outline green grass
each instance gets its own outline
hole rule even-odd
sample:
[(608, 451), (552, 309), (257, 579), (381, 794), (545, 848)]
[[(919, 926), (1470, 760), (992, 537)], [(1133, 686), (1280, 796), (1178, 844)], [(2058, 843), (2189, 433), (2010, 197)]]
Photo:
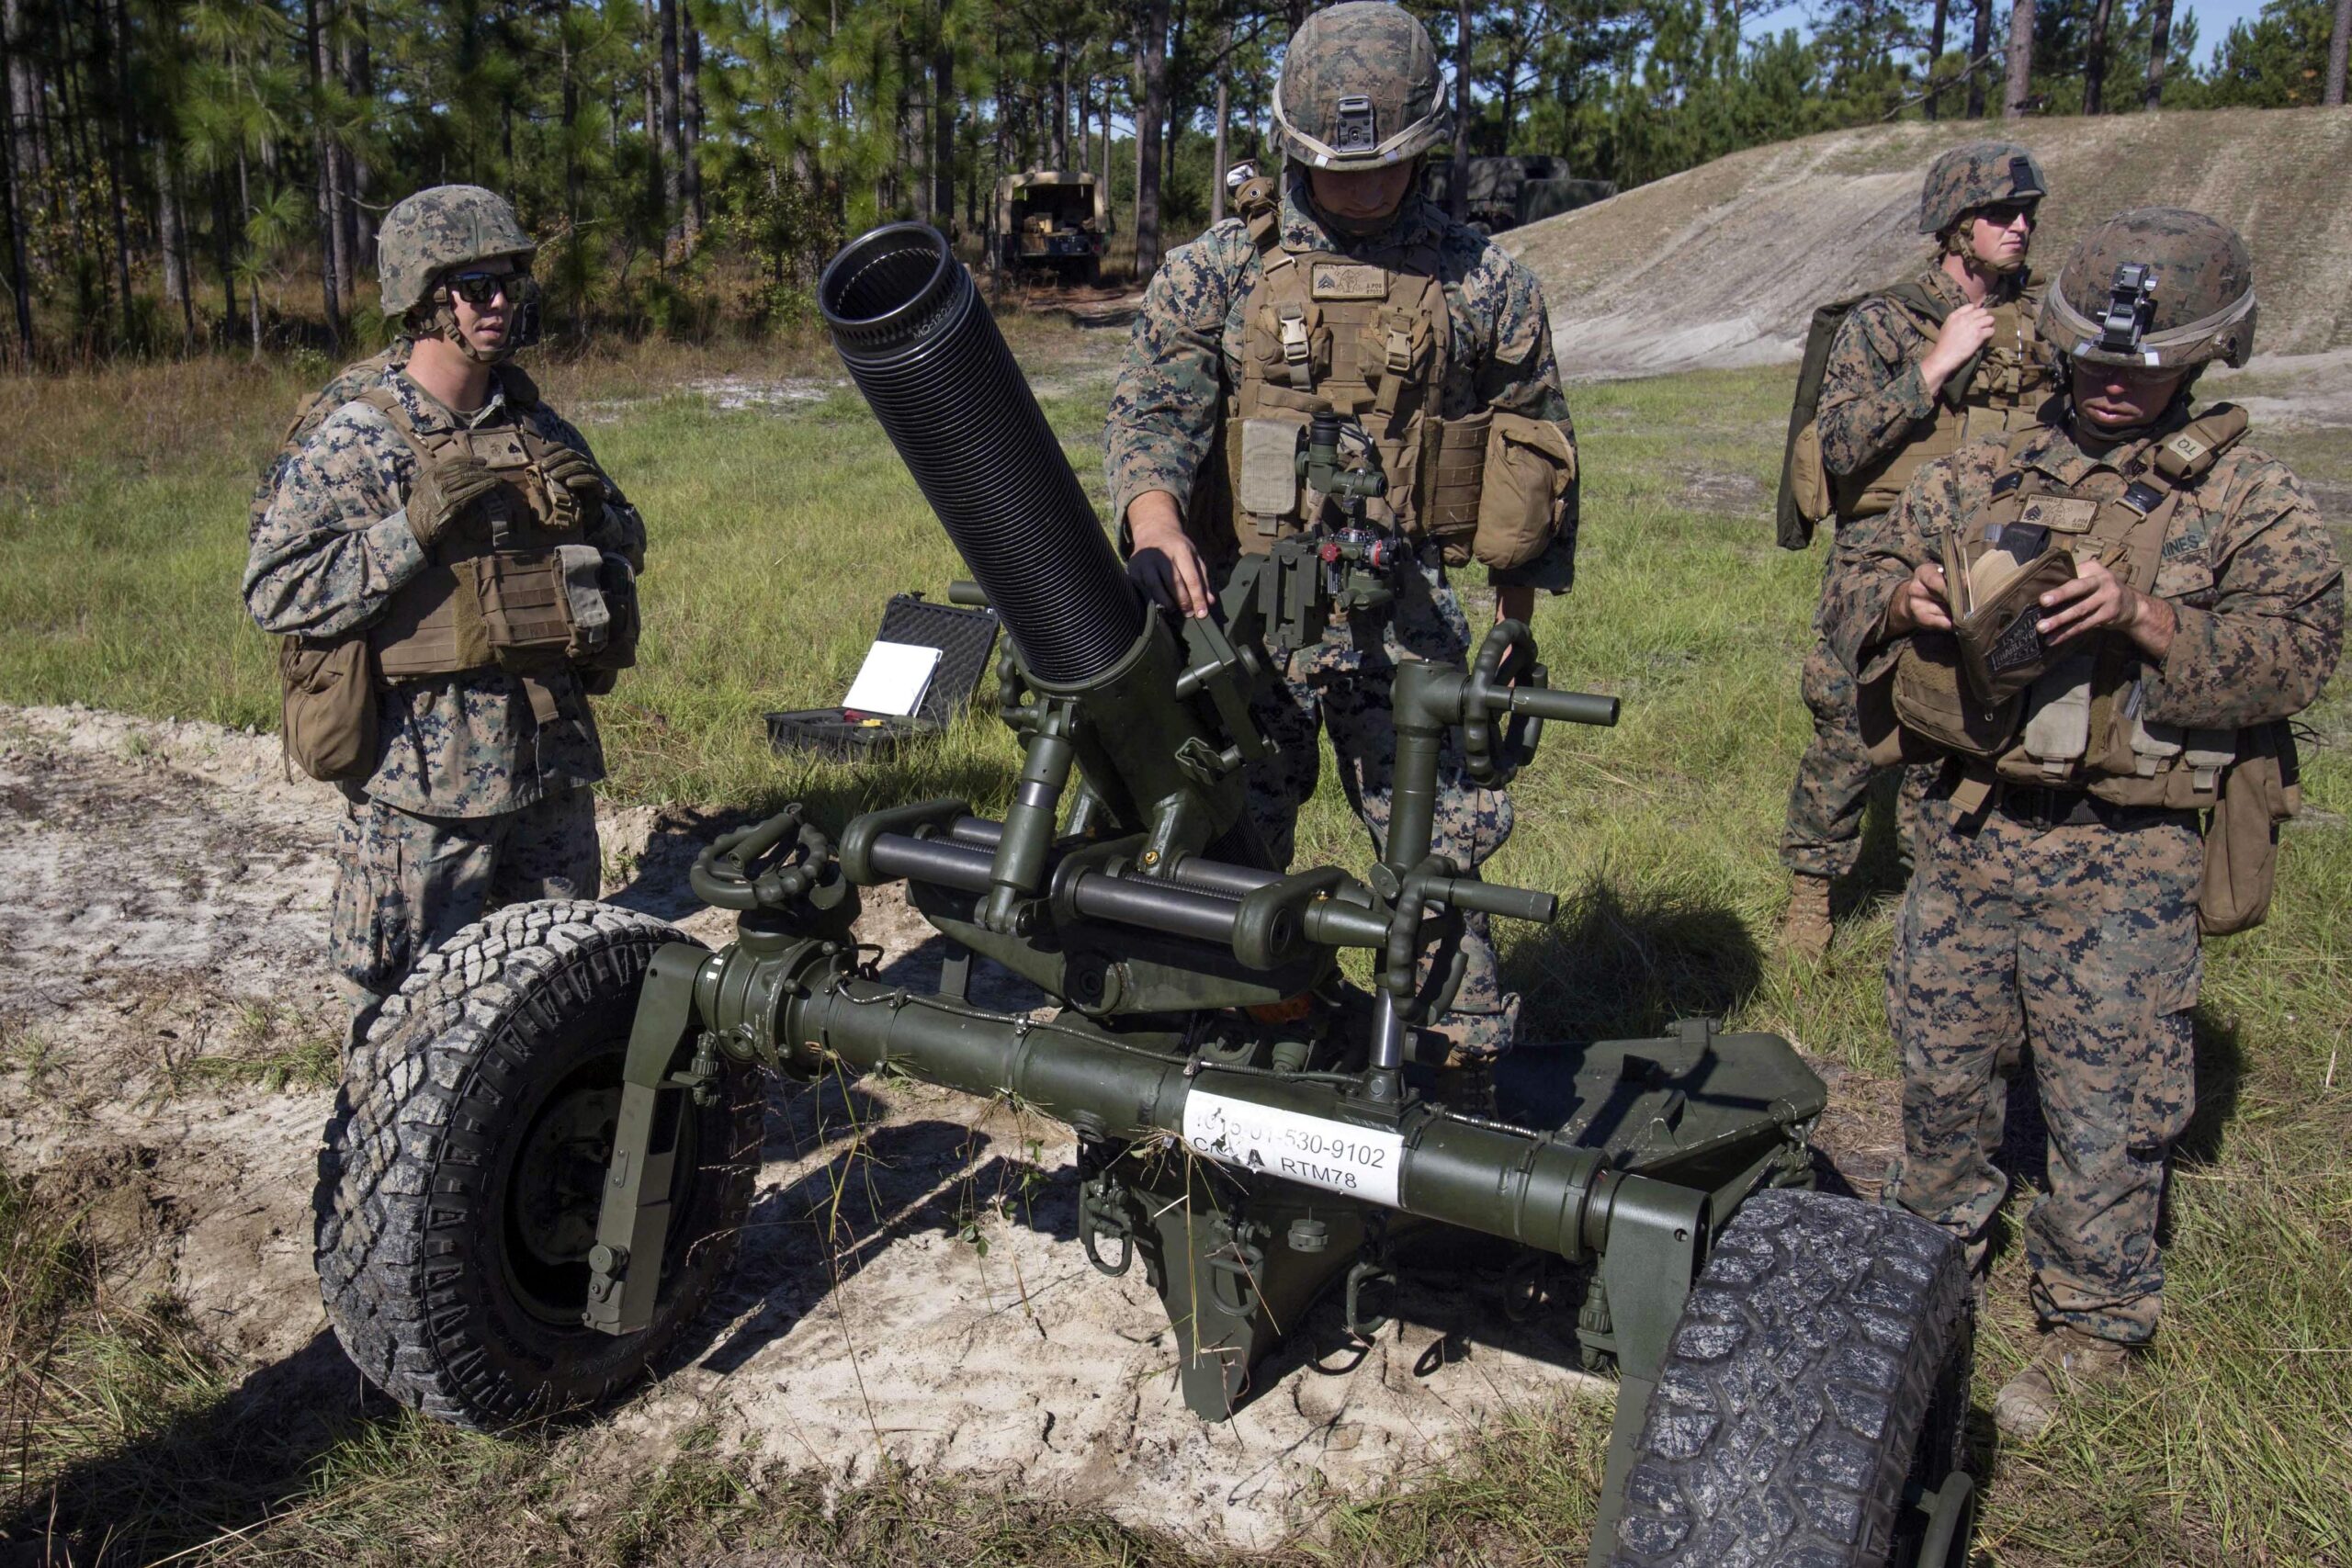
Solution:
[[(1505, 960), (1539, 1030), (1577, 1036), (1645, 1032), (1681, 1013), (1718, 1013), (1881, 1078), (1894, 1073), (1881, 1008), (1894, 857), (1878, 826), (1840, 941), (1821, 967), (1789, 967), (1769, 951), (1784, 881), (1774, 852), (1788, 784), (1809, 723), (1795, 691), (1822, 558), (1773, 549), (1768, 515), (1787, 378), (1766, 370), (1576, 389), (1587, 482), (1578, 591), (1540, 607), (1536, 625), (1555, 683), (1622, 695), (1624, 719), (1614, 730), (1558, 728), (1514, 790), (1519, 829), (1488, 874), (1566, 895), (1556, 928), (1507, 931)], [(2171, 1193), (2166, 1328), (2145, 1376), (2084, 1408), (2053, 1441), (1996, 1457), (1980, 1542), (1999, 1564), (2352, 1563), (2352, 944), (2342, 912), (2352, 906), (2352, 773), (2336, 749), (2306, 751), (2306, 817), (2289, 832), (2277, 907), (2261, 932), (2211, 944), (2199, 1021), (2201, 1105)], [(829, 815), (931, 793), (1002, 803), (1012, 751), (993, 717), (973, 716), (938, 745), (864, 772), (770, 755), (758, 715), (838, 699), (892, 591), (944, 588), (960, 569), (904, 471), (854, 398), (729, 413), (662, 389), (719, 366), (696, 359), (561, 367), (544, 378), (558, 406), (630, 398), (588, 434), (648, 517), (653, 538), (643, 662), (604, 708), (616, 797), (747, 807), (807, 796)], [(731, 1550), (786, 1561), (1190, 1563), (1203, 1559), (1154, 1535), (984, 1487), (897, 1473), (831, 1496), (813, 1480), (693, 1445), (620, 1467), (596, 1428), (483, 1440), (398, 1416), (279, 1437), (218, 1397), (218, 1371), (190, 1363), (164, 1428), (93, 1419), (66, 1451), (85, 1461), (110, 1442), (198, 1457), (173, 1513), (141, 1504), (124, 1538), (203, 1560), (518, 1561), (529, 1545), (582, 1562), (701, 1562)], [(67, 702), (266, 726), (275, 717), (270, 663), (235, 601), (248, 477), (299, 384), (291, 375), (200, 365), (0, 386), (0, 416), (15, 434), (0, 457), (0, 701)], [(1430, 1479), (1332, 1515), (1329, 1539), (1269, 1558), (1278, 1562), (1554, 1562), (1578, 1551), (1599, 1467), (1600, 1412), (1530, 1410)], [(1023, 356), (1057, 366), (1048, 414), (1099, 502), (1100, 350), (1067, 329), (1019, 323)], [(2000, 1259), (1980, 1365), (1979, 1404), (2028, 1351), (2021, 1257)], [(1331, 779), (1302, 819), (1301, 856), (1361, 862), (1362, 838)], [(2276, 449), (2324, 485), (2352, 481), (2352, 437), (2324, 431), (2284, 437)], [(112, 1472), (102, 1465), (16, 1461), (16, 1503)], [(16, 1355), (92, 1320), (71, 1304), (9, 1340)], [(2307, 721), (2330, 740), (2350, 730), (2342, 679)], [(307, 1081), (309, 1062), (230, 1070), (232, 1082)], [(752, 375), (831, 375), (807, 355), (731, 367)], [(251, 1455), (235, 1476), (204, 1454)]]

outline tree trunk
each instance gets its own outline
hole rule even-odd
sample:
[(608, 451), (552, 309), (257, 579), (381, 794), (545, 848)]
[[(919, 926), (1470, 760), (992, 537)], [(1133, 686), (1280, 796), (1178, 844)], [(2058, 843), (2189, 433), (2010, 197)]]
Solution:
[(110, 17), (104, 0), (98, 0), (94, 9), (101, 29), (110, 34), (109, 45), (114, 71), (115, 121), (107, 164), (117, 288), (121, 308), (120, 336), (127, 344), (133, 326), (128, 213), (130, 199), (125, 166), (132, 153), (135, 139), (130, 103), (128, 58), (130, 45), (127, 17), (119, 0)]
[(341, 345), (341, 307), (337, 290), (336, 243), (332, 154), (327, 133), (323, 96), (326, 43), (318, 0), (305, 0), (306, 59), (311, 96), (322, 295), (331, 353)]
[[(249, 279), (246, 293), (251, 338), (252, 357), (256, 363), (261, 359), (263, 345), (258, 278)], [(249, 216), (253, 212), (248, 165), (244, 153), (241, 151), (237, 161), (239, 201), (242, 210)]]
[(1940, 118), (1940, 91), (1935, 88), (1936, 73), (1946, 46), (1950, 5), (1950, 0), (1934, 0), (1930, 30), (1928, 73), (1930, 86), (1926, 97), (1923, 113), (1928, 121), (1935, 121)]
[(39, 119), (42, 96), (36, 64), (25, 49), (24, 0), (0, 0), (0, 34), (8, 41), (1, 52), (6, 56), (7, 100), (17, 106), (14, 111), (21, 119), (24, 133), (13, 138), (13, 167), (17, 188), (22, 191), (38, 180), (40, 170), (40, 142), (35, 128)]
[(1057, 70), (1053, 92), (1054, 116), (1051, 135), (1051, 163), (1056, 171), (1070, 170), (1069, 134), (1070, 97), (1069, 59), (1067, 48), (1057, 49)]
[(1168, 99), (1166, 61), (1170, 0), (1145, 0), (1140, 15), (1141, 35), (1136, 41), (1141, 91), (1136, 115), (1137, 164), (1135, 276), (1140, 282), (1156, 271), (1160, 256), (1162, 156), (1161, 133), (1167, 118)]
[(10, 0), (4, 14), (0, 12), (0, 200), (9, 249), (11, 290), (21, 364), (28, 371), (32, 367), (35, 347), (31, 313), (28, 262), (17, 195), (19, 168), (17, 127), (17, 49), (16, 0)]
[[(339, 148), (342, 168), (340, 185), (345, 197), (343, 213), (343, 254), (354, 276), (343, 278), (345, 299), (351, 300), (353, 281), (359, 272), (374, 270), (375, 221), (367, 206), (372, 171), (348, 145)], [(365, 0), (359, 0), (349, 8), (342, 57), (345, 85), (355, 104), (372, 109), (373, 89), (372, 59), (369, 45), (369, 16)]]
[(2104, 91), (2108, 64), (2108, 37), (2114, 0), (2098, 0), (2086, 41), (2084, 115), (2096, 116), (2104, 112)]
[(158, 141), (155, 156), (155, 177), (158, 194), (158, 239), (161, 254), (165, 305), (177, 308), (183, 318), (183, 351), (192, 346), (195, 334), (185, 220), (180, 197), (176, 161), (168, 140)]
[(2010, 119), (2023, 118), (2028, 112), (2033, 52), (2034, 0), (2013, 0), (2007, 62), (2007, 75), (2003, 118)]
[(212, 177), (213, 234), (215, 262), (223, 291), (223, 310), (220, 327), (224, 347), (239, 313), (234, 278), (231, 210), (225, 173), (216, 169)]
[(1229, 96), (1227, 65), (1231, 48), (1231, 29), (1229, 24), (1220, 31), (1218, 54), (1213, 158), (1210, 173), (1210, 215), (1212, 224), (1222, 221), (1226, 214), (1227, 184), (1226, 177), (1228, 158)]
[(679, 79), (680, 61), (678, 0), (657, 0), (659, 30), (658, 134), (665, 160), (662, 190), (664, 243), (673, 244), (682, 237), (680, 228), (683, 191), (683, 143), (681, 136)]
[(2341, 107), (2346, 103), (2347, 67), (2347, 55), (2352, 55), (2352, 0), (2336, 0), (2323, 94), (2323, 102), (2328, 107)]
[[(1968, 78), (1966, 114), (1969, 118), (1984, 118), (1987, 108), (1986, 74), (1981, 63), (1985, 61), (1991, 49), (1993, 0), (1975, 0), (1970, 51), (1971, 71)], [(2168, 7), (2171, 0), (2155, 0), (2158, 5)]]
[(2154, 0), (2151, 11), (2151, 36), (2150, 53), (2143, 92), (2143, 108), (2153, 110), (2160, 107), (2162, 89), (2169, 51), (2173, 0)]
[(668, 263), (664, 240), (668, 222), (663, 170), (668, 123), (663, 114), (661, 78), (662, 30), (660, 0), (645, 0), (649, 48), (641, 59), (642, 112), (647, 155), (647, 202), (653, 214), (652, 241), (664, 271)]
[(560, 105), (564, 173), (565, 217), (569, 245), (576, 252), (580, 240), (583, 190), (583, 177), (574, 137), (578, 116), (579, 86), (570, 32), (571, 0), (560, 0), (557, 19)]
[(681, 19), (680, 107), (677, 156), (682, 197), (681, 219), (689, 250), (697, 245), (707, 218), (698, 153), (706, 124), (701, 89), (702, 39), (690, 10), (679, 0), (684, 14)]
[(956, 206), (955, 194), (956, 106), (955, 79), (956, 51), (943, 30), (935, 38), (932, 62), (933, 137), (932, 168), (934, 220), (944, 230), (952, 222)]
[(1458, 0), (1456, 17), (1457, 30), (1455, 43), (1455, 105), (1453, 155), (1448, 191), (1448, 210), (1459, 221), (1466, 211), (1470, 163), (1472, 30), (1470, 0)]

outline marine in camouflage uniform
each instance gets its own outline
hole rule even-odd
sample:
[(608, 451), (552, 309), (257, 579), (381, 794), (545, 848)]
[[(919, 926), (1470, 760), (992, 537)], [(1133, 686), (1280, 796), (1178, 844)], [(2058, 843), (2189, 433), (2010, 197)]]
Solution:
[[(1976, 540), (1987, 520), (2041, 514), (2018, 497), (2064, 497), (2075, 530), (2086, 517), (2144, 519), (2148, 588), (2120, 588), (2117, 572), (2079, 567), (2098, 539), (2075, 541), (2080, 578), (2040, 598), (2045, 626), (2107, 593), (2118, 608), (2077, 646), (2115, 671), (2113, 707), (2091, 706), (2090, 733), (2137, 715), (2127, 754), (2145, 763), (2135, 777), (2090, 761), (2098, 743), (2038, 742), (2030, 720), (1993, 761), (1951, 762), (1922, 809), (1919, 862), (1898, 918), (1885, 999), (1904, 1065), (1904, 1154), (1887, 1179), (1886, 1198), (1970, 1242), (1981, 1265), (1985, 1233), (2007, 1190), (1996, 1164), (2005, 1103), (1994, 1062), (2029, 1038), (2049, 1132), (2048, 1186), (2024, 1224), (2032, 1304), (2051, 1338), (1995, 1405), (2004, 1430), (2030, 1436), (2048, 1424), (2068, 1378), (2110, 1372), (2156, 1329), (2165, 1274), (2155, 1236), (2168, 1153), (2194, 1109), (2192, 1010), (2200, 977), (2199, 906), (2205, 863), (2199, 810), (2165, 802), (2208, 802), (2212, 781), (2189, 770), (2200, 731), (2245, 756), (2249, 737), (2314, 701), (2337, 662), (2342, 641), (2343, 566), (2306, 492), (2286, 467), (2245, 441), (2213, 447), (2228, 412), (2192, 423), (2188, 385), (2211, 357), (2241, 362), (2252, 347), (2252, 280), (2242, 243), (2212, 220), (2172, 209), (2126, 213), (2093, 233), (2062, 273), (2042, 326), (2072, 355), (2073, 404), (2049, 427), (1974, 445), (1920, 471), (1893, 512), (1840, 529), (1840, 570), (1825, 602), (1825, 628), (1840, 660), (1866, 683), (1888, 678), (1905, 646), (1904, 603), (1947, 592), (1937, 561), (1946, 530)], [(2111, 378), (2170, 376), (2180, 384), (2152, 421), (2100, 424), (2080, 407)], [(2099, 336), (2111, 277), (2131, 260), (2155, 268), (2154, 314), (2132, 342)], [(2220, 451), (2208, 471), (2176, 479), (2156, 459), (2181, 446)], [(2045, 702), (2041, 675), (2026, 714)]]
[[(2024, 270), (2021, 247), (2011, 263), (1996, 250), (1989, 262), (1972, 249), (1975, 220), (1990, 208), (2038, 203), (2047, 188), (2030, 152), (2011, 142), (1973, 142), (1937, 157), (1922, 186), (1918, 231), (1936, 239), (1942, 254), (1905, 288), (1865, 298), (1843, 320), (1825, 364), (1815, 421), (1825, 469), (1838, 479), (1839, 525), (1889, 509), (1915, 468), (2009, 418), (2023, 423), (2053, 389), (2055, 356), (2032, 328), (2041, 289)], [(1815, 727), (1790, 793), (1781, 855), (1796, 880), (1782, 942), (1797, 957), (1818, 958), (1830, 939), (1829, 885), (1855, 869), (1873, 769), (1859, 732), (1854, 683), (1819, 637), (1801, 668), (1801, 690)], [(1971, 301), (1961, 279), (1973, 273), (1984, 303), (1997, 307), (1996, 338), (1930, 390), (1924, 370), (1944, 322)], [(1898, 798), (1897, 838), (1906, 864), (1919, 802), (1933, 771), (1905, 769)], [(1824, 565), (1823, 603), (1836, 568), (1835, 551)]]
[[(1106, 471), (1124, 549), (1138, 497), (1171, 496), (1211, 576), (1221, 580), (1239, 548), (1229, 517), (1223, 433), (1243, 380), (1250, 308), (1264, 272), (1264, 252), (1246, 217), (1216, 224), (1168, 256), (1150, 284), (1114, 391), (1106, 433)], [(1279, 680), (1262, 686), (1253, 712), (1272, 745), (1247, 775), (1252, 818), (1278, 866), (1289, 864), (1299, 807), (1314, 793), (1319, 773), (1318, 727), (1329, 737), (1343, 790), (1381, 853), (1389, 818), (1395, 739), (1389, 685), (1397, 663), (1409, 657), (1462, 665), (1473, 643), (1442, 551), (1432, 541), (1399, 573), (1396, 604), (1385, 613), (1336, 616), (1318, 644), (1292, 652)], [(1498, 408), (1553, 423), (1568, 443), (1572, 431), (1539, 285), (1532, 275), (1473, 229), (1453, 221), (1408, 186), (1400, 208), (1358, 232), (1329, 220), (1317, 207), (1304, 158), (1317, 156), (1313, 139), (1289, 142), (1290, 160), (1279, 178), (1243, 194), (1279, 227), (1268, 241), (1289, 254), (1386, 259), (1402, 254), (1435, 254), (1450, 345), (1447, 370), (1430, 407), (1448, 421)], [(1312, 96), (1364, 91), (1373, 77), (1395, 78), (1397, 61), (1427, 54), (1429, 83), (1408, 112), (1442, 135), (1442, 108), (1434, 100), (1435, 62), (1417, 22), (1391, 5), (1344, 5), (1318, 14), (1292, 43), (1281, 94), (1304, 112)], [(1509, 1047), (1520, 1010), (1517, 995), (1506, 993), (1484, 915), (1467, 915), (1463, 946), (1466, 970), (1453, 1007), (1432, 1028), (1453, 1062), (1489, 1060)], [(1450, 740), (1442, 762), (1432, 850), (1472, 867), (1499, 850), (1513, 826), (1510, 798), (1475, 784)], [(1547, 547), (1517, 569), (1488, 569), (1497, 589), (1565, 591), (1573, 571), (1575, 488)]]
[[(343, 785), (348, 805), (337, 838), (330, 952), (352, 1007), (355, 1039), (418, 958), (491, 909), (521, 899), (596, 896), (602, 879), (592, 790), (605, 766), (582, 671), (562, 667), (526, 678), (494, 665), (395, 682), (379, 675), (373, 771)], [(518, 368), (497, 363), (482, 406), (462, 414), (436, 399), (403, 370), (401, 347), (346, 369), (334, 385), (351, 393), (279, 463), (270, 502), (254, 529), (244, 585), (245, 604), (263, 631), (317, 642), (369, 632), (437, 558), (413, 534), (407, 507), (419, 481), (420, 450), (395, 427), (394, 412), (426, 446), (459, 429), (488, 437), (511, 428), (584, 458), (600, 498), (582, 541), (635, 570), (644, 559), (643, 520), (599, 468), (581, 434), (545, 405)], [(467, 265), (509, 254), (526, 264), (531, 246), (503, 200), (473, 187), (436, 187), (411, 197), (388, 217), (380, 241), (388, 299), (438, 295), (445, 276)], [(445, 208), (486, 211), (496, 207), (480, 232), (451, 234), (414, 221)], [(432, 330), (422, 307), (409, 312), (412, 325)]]

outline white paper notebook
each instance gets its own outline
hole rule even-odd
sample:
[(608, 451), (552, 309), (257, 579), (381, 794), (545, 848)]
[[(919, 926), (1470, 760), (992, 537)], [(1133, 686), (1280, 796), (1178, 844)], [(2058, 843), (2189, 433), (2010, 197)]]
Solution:
[(842, 705), (863, 713), (902, 716), (914, 715), (942, 655), (942, 650), (933, 647), (877, 640), (872, 645)]

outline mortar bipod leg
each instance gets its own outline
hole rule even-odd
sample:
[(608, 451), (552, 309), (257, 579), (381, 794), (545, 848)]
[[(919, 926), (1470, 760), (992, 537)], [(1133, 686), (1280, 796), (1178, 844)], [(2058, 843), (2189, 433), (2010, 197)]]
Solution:
[(1663, 1362), (1707, 1249), (1712, 1222), (1712, 1194), (1656, 1181), (1628, 1180), (1612, 1194), (1600, 1274), (1609, 1304), (1618, 1359), (1619, 1387), (1606, 1467), (1588, 1561), (1597, 1564), (1610, 1562), (1617, 1524), (1623, 1513), (1625, 1485)]
[(679, 1123), (691, 1089), (675, 1074), (696, 1030), (693, 981), (708, 953), (699, 946), (673, 942), (655, 953), (644, 981), (625, 1060), (622, 1090), (597, 1219), (584, 1320), (589, 1326), (616, 1336), (637, 1332), (650, 1324), (654, 1316), (669, 1227)]

